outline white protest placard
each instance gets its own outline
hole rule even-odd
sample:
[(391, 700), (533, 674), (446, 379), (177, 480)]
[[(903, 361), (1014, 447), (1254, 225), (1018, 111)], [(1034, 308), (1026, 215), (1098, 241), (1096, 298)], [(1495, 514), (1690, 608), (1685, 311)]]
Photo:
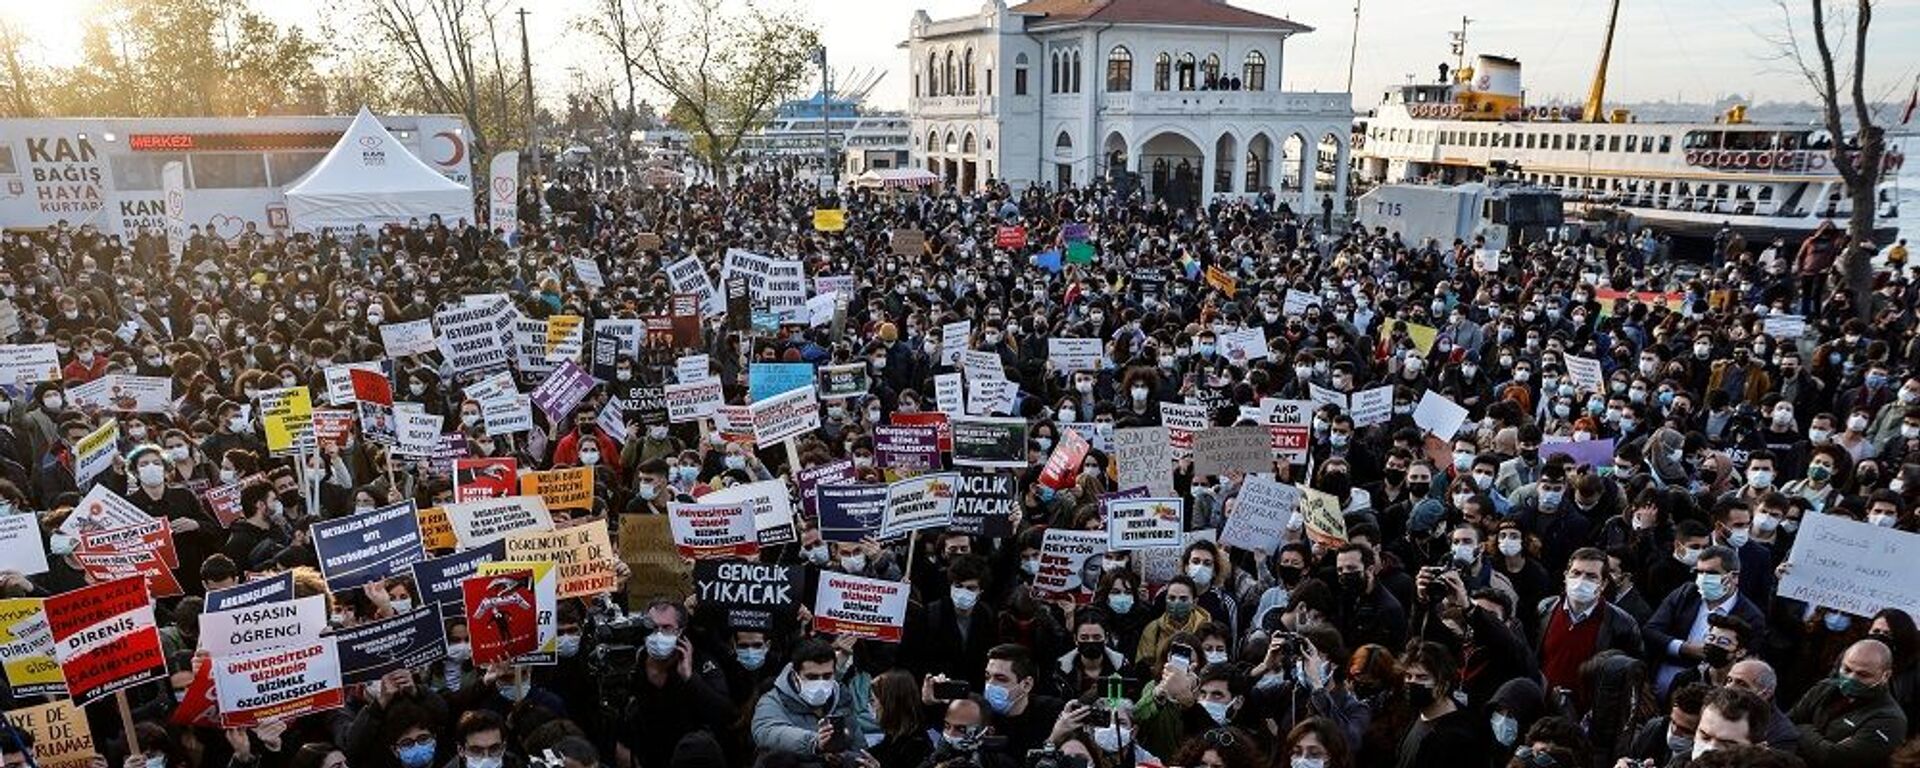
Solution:
[(838, 294), (829, 293), (813, 296), (805, 301), (804, 310), (808, 325), (813, 328), (827, 325), (832, 321), (838, 302)]
[(1597, 359), (1568, 354), (1563, 356), (1565, 366), (1570, 380), (1578, 390), (1592, 392), (1602, 391), (1604, 372), (1601, 364)]
[(119, 437), (119, 420), (110, 418), (100, 426), (82, 438), (74, 447), (74, 471), (76, 485), (86, 487), (91, 480), (111, 468)]
[(957, 497), (959, 473), (949, 472), (920, 475), (895, 482), (888, 486), (887, 499), (880, 533), (883, 538), (894, 538), (913, 531), (949, 525)]
[(1309, 382), (1310, 399), (1318, 406), (1331, 405), (1344, 412), (1349, 410), (1348, 396), (1338, 391), (1315, 383)]
[(664, 387), (664, 396), (670, 423), (686, 423), (712, 416), (724, 403), (722, 383), (716, 379), (707, 379), (691, 383), (669, 384)]
[(50, 342), (37, 344), (12, 344), (0, 345), (0, 383), (25, 386), (45, 381), (57, 381), (62, 379), (56, 344)]
[(1769, 314), (1763, 321), (1763, 330), (1766, 335), (1783, 344), (1798, 342), (1806, 333), (1808, 325), (1805, 316), (1792, 314)]
[(1077, 371), (1099, 371), (1102, 356), (1100, 339), (1091, 338), (1050, 338), (1048, 342), (1049, 358), (1055, 373), (1069, 373)]
[(0, 563), (5, 563), (8, 570), (18, 571), (23, 575), (30, 576), (47, 572), (49, 568), (46, 550), (36, 515), (15, 513), (0, 516)]
[(462, 549), (473, 549), (505, 538), (508, 534), (527, 530), (550, 531), (555, 529), (551, 514), (543, 498), (536, 495), (517, 495), (446, 504), (442, 509), (458, 543)]
[(1886, 608), (1895, 608), (1920, 616), (1920, 581), (1911, 578), (1912, 557), (1920, 554), (1920, 534), (1854, 521), (1838, 515), (1811, 513), (1804, 516), (1788, 561), (1791, 565), (1779, 581), (1777, 593), (1780, 597), (1797, 600), (1867, 618)]
[(710, 378), (710, 356), (706, 354), (696, 354), (677, 358), (675, 365), (675, 378), (678, 383), (687, 384), (703, 382)]
[(443, 417), (417, 409), (403, 408), (401, 403), (396, 403), (394, 416), (396, 443), (394, 450), (397, 455), (413, 458), (430, 458), (439, 444)]
[(1491, 249), (1481, 249), (1475, 252), (1474, 262), (1477, 269), (1485, 273), (1494, 273), (1499, 271), (1500, 265), (1500, 251)]
[(386, 375), (382, 364), (377, 361), (364, 361), (331, 365), (322, 369), (326, 387), (325, 397), (328, 403), (335, 406), (348, 406), (357, 402), (352, 381), (351, 370), (361, 370)]
[[(940, 351), (938, 366), (956, 366), (963, 351), (968, 349), (973, 324), (969, 319), (942, 325), (939, 349)], [(51, 349), (52, 345), (46, 345)]]
[(69, 387), (68, 392), (72, 406), (83, 409), (96, 408), (119, 412), (146, 413), (167, 413), (172, 409), (173, 383), (171, 377), (144, 376), (125, 374), (108, 374), (81, 385)]
[(1266, 554), (1277, 550), (1283, 540), (1285, 525), (1298, 507), (1300, 495), (1298, 488), (1261, 476), (1248, 476), (1219, 538), (1220, 544), (1259, 554)]
[(151, 522), (153, 517), (107, 488), (97, 485), (91, 489), (60, 526), (59, 531), (77, 539), (83, 534), (129, 527)]
[(414, 321), (391, 323), (383, 323), (380, 327), (380, 331), (383, 347), (387, 355), (394, 357), (423, 354), (436, 350), (436, 342), (431, 319), (424, 318)]
[(999, 355), (995, 352), (979, 350), (964, 350), (961, 354), (961, 365), (966, 378), (969, 382), (978, 381), (1005, 380), (1005, 370), (1003, 362)]
[(478, 371), (506, 366), (513, 354), (509, 346), (514, 328), (513, 322), (517, 315), (509, 302), (499, 301), (487, 305), (447, 307), (435, 313), (434, 320), (438, 330), (438, 348), (450, 366), (457, 372)]
[(569, 258), (573, 269), (577, 277), (583, 285), (595, 289), (601, 289), (605, 287), (605, 281), (597, 263), (594, 259), (584, 256), (573, 256)]
[(231, 728), (246, 728), (268, 721), (338, 708), (345, 705), (337, 646), (330, 638), (302, 646), (285, 647), (251, 654), (216, 657), (213, 664), (213, 674), (222, 725)]
[(1191, 458), (1196, 435), (1209, 429), (1207, 409), (1203, 406), (1162, 402), (1160, 407), (1163, 424), (1167, 427), (1170, 446), (1176, 459)]
[(1101, 572), (1100, 557), (1108, 547), (1108, 533), (1104, 531), (1092, 531), (1054, 528), (1045, 531), (1042, 542), (1041, 561), (1033, 582), (1033, 589), (1044, 594), (1059, 595), (1093, 587)]
[(1174, 496), (1172, 445), (1165, 426), (1115, 428), (1113, 432), (1113, 450), (1119, 488), (1145, 487), (1152, 496), (1161, 497)]
[(1428, 389), (1424, 394), (1415, 409), (1413, 416), (1414, 423), (1424, 430), (1444, 440), (1451, 439), (1465, 422), (1468, 416), (1468, 410), (1445, 396)]
[(328, 625), (326, 596), (318, 594), (292, 600), (251, 605), (225, 610), (207, 611), (200, 616), (199, 648), (216, 655), (250, 653), (282, 646), (311, 644), (318, 641)]
[(756, 444), (762, 446), (771, 446), (818, 428), (820, 424), (820, 411), (815, 387), (808, 386), (754, 402), (750, 405), (754, 426)]
[(760, 545), (756, 530), (753, 505), (747, 501), (713, 504), (695, 504), (669, 503), (670, 528), (674, 542), (682, 556), (695, 559), (716, 558), (750, 558), (758, 554)]
[(1019, 390), (1018, 384), (1003, 378), (968, 378), (967, 413), (971, 415), (1012, 414)]
[(1221, 356), (1232, 364), (1244, 366), (1255, 360), (1268, 358), (1267, 341), (1264, 330), (1258, 326), (1218, 334), (1217, 338)]
[(944, 413), (953, 414), (965, 413), (965, 397), (963, 389), (963, 376), (959, 373), (946, 373), (935, 376), (935, 392), (937, 409)]
[(701, 496), (697, 500), (704, 504), (721, 504), (747, 502), (753, 504), (756, 531), (762, 545), (772, 546), (794, 542), (798, 539), (794, 526), (794, 513), (792, 499), (785, 479), (775, 479), (733, 486)]
[(1290, 317), (1295, 317), (1303, 315), (1309, 307), (1319, 304), (1320, 300), (1317, 294), (1289, 287), (1284, 294), (1283, 312)]
[(672, 263), (667, 270), (670, 283), (675, 293), (691, 293), (700, 297), (703, 314), (709, 316), (721, 316), (726, 314), (725, 302), (716, 290), (704, 265), (697, 256), (690, 255)]
[(1356, 427), (1362, 428), (1385, 423), (1391, 419), (1394, 389), (1392, 385), (1385, 385), (1354, 393), (1352, 400), (1352, 408), (1350, 413)]
[(1108, 519), (1108, 549), (1116, 551), (1181, 546), (1185, 520), (1183, 499), (1176, 497), (1150, 497), (1133, 499), (1114, 499), (1106, 503)]
[(900, 642), (902, 635), (908, 603), (909, 584), (863, 577), (832, 571), (821, 571), (813, 610), (815, 630), (822, 633), (885, 642)]

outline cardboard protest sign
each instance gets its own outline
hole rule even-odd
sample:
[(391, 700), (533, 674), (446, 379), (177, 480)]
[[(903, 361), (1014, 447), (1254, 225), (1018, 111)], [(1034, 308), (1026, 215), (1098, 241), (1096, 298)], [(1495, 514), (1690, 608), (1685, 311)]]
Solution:
[(1394, 387), (1390, 384), (1357, 392), (1352, 395), (1352, 409), (1350, 413), (1356, 427), (1362, 428), (1386, 423), (1391, 419)]
[(416, 505), (409, 500), (347, 517), (313, 523), (311, 530), (320, 568), (332, 590), (342, 591), (404, 573), (415, 563), (426, 558)]
[(1232, 426), (1211, 428), (1195, 435), (1193, 443), (1194, 457), (1193, 476), (1221, 475), (1232, 472), (1260, 473), (1273, 471), (1273, 455), (1270, 430), (1262, 426)]
[(760, 543), (766, 547), (797, 541), (791, 497), (784, 479), (776, 479), (733, 486), (698, 497), (701, 504), (724, 504), (747, 502), (753, 505), (755, 526)]
[(164, 376), (142, 376), (126, 374), (108, 374), (83, 384), (72, 386), (67, 390), (71, 406), (83, 410), (97, 409), (127, 413), (166, 413), (172, 409), (172, 379)]
[(423, 318), (407, 322), (385, 323), (379, 327), (383, 348), (387, 355), (395, 358), (428, 353), (438, 348), (430, 319)]
[(909, 584), (868, 578), (831, 571), (821, 571), (813, 610), (815, 631), (822, 633), (885, 642), (900, 642), (909, 598)]
[(8, 685), (16, 696), (44, 695), (63, 696), (68, 692), (65, 679), (53, 655), (54, 642), (44, 610), (44, 600), (37, 598), (0, 599), (0, 665), (4, 670)]
[(7, 720), (13, 727), (30, 735), (32, 742), (32, 767), (37, 768), (88, 768), (101, 752), (95, 743), (85, 711), (71, 700), (56, 700), (43, 704), (8, 710), (5, 714)]
[(873, 435), (876, 466), (906, 473), (917, 473), (930, 471), (937, 468), (940, 462), (940, 452), (937, 427), (915, 427), (891, 425), (875, 425)]
[(1027, 464), (1028, 421), (1018, 417), (980, 417), (962, 416), (951, 418), (953, 463), (957, 465), (984, 468), (1024, 468)]
[(880, 533), (886, 538), (892, 538), (922, 529), (944, 527), (950, 522), (955, 501), (959, 474), (952, 472), (921, 475), (897, 481), (888, 486), (887, 504)]
[(1087, 440), (1075, 431), (1062, 431), (1060, 435), (1060, 439), (1051, 452), (1038, 479), (1039, 483), (1056, 490), (1063, 490), (1071, 486), (1077, 481), (1080, 469), (1091, 447)]
[(111, 468), (120, 436), (118, 420), (109, 418), (102, 425), (83, 437), (73, 448), (74, 458), (73, 470), (76, 486), (87, 487), (95, 477)]
[(725, 615), (725, 627), (737, 630), (771, 631), (779, 617), (792, 616), (796, 610), (803, 568), (728, 559), (699, 561), (694, 566), (694, 581), (703, 612), (710, 608)]
[(668, 512), (675, 545), (683, 557), (699, 559), (741, 557), (748, 558), (758, 555), (760, 548), (754, 517), (754, 506), (749, 502), (703, 504), (669, 503)]
[(421, 508), (418, 513), (424, 548), (433, 551), (451, 550), (458, 546), (458, 541), (446, 516), (444, 507)]
[(1832, 514), (1809, 514), (1804, 517), (1788, 561), (1794, 565), (1780, 579), (1777, 595), (1865, 618), (1874, 616), (1884, 608), (1897, 608), (1909, 612), (1920, 611), (1920, 584), (1901, 575), (1911, 571), (1913, 561), (1907, 558), (1920, 552), (1920, 534), (1859, 522)]
[(1097, 582), (1102, 569), (1101, 556), (1107, 550), (1109, 537), (1106, 531), (1071, 530), (1054, 528), (1045, 531), (1042, 541), (1041, 561), (1033, 582), (1033, 589), (1045, 595), (1066, 595), (1082, 589), (1092, 589)]
[(991, 538), (1003, 538), (1012, 534), (1014, 523), (1013, 518), (1018, 509), (1014, 475), (1002, 472), (963, 470), (959, 475), (959, 483), (949, 530), (960, 533)]
[(565, 469), (523, 473), (519, 476), (520, 492), (523, 496), (541, 498), (547, 509), (592, 509), (594, 488), (594, 471), (590, 466)]
[(541, 382), (531, 394), (532, 401), (552, 421), (559, 421), (569, 416), (586, 396), (598, 383), (589, 373), (572, 360), (566, 360), (555, 368), (551, 375)]
[(416, 459), (430, 459), (440, 444), (443, 417), (427, 412), (414, 403), (401, 403), (393, 413), (393, 429), (395, 434), (394, 455)]
[(925, 246), (925, 233), (918, 229), (895, 229), (889, 231), (889, 245), (890, 251), (893, 255), (907, 257), (918, 257), (923, 253)]
[(8, 569), (30, 576), (47, 572), (49, 568), (46, 549), (42, 537), (37, 516), (29, 514), (0, 514), (0, 563), (4, 563)]
[(1300, 491), (1295, 487), (1261, 476), (1249, 476), (1243, 486), (1234, 508), (1220, 534), (1219, 541), (1223, 545), (1256, 553), (1270, 553), (1278, 549), (1284, 538), (1285, 525), (1300, 505)]
[(1185, 520), (1183, 499), (1177, 497), (1151, 498), (1119, 499), (1106, 503), (1108, 522), (1108, 548), (1115, 551), (1180, 546)]
[(463, 601), (462, 582), (476, 572), (480, 564), (504, 560), (504, 540), (490, 544), (427, 560), (414, 564), (412, 572), (418, 598), (424, 602), (439, 605), (458, 616)]
[(631, 576), (628, 581), (628, 599), (642, 605), (654, 598), (679, 600), (693, 593), (690, 565), (679, 554), (673, 543), (668, 520), (663, 515), (622, 515), (619, 520), (619, 534), (617, 542), (621, 560), (631, 567)]
[(820, 427), (820, 411), (815, 388), (810, 385), (764, 399), (756, 399), (750, 406), (754, 427), (756, 444), (769, 447)]
[[(511, 662), (517, 664), (551, 664), (557, 662), (557, 567), (552, 562), (509, 561), (483, 562), (476, 571), (477, 577), (495, 577), (525, 573), (531, 576), (534, 607), (535, 641), (533, 650), (513, 656)], [(468, 610), (469, 626), (477, 655), (480, 639), (473, 625), (482, 621), (492, 622), (492, 617), (482, 613)]]
[(609, 593), (616, 585), (615, 552), (612, 546), (607, 523), (603, 517), (574, 519), (568, 526), (549, 532), (531, 531), (512, 534), (504, 539), (508, 560), (528, 562), (549, 561), (556, 565), (557, 595), (560, 600)]
[(1406, 337), (1423, 356), (1430, 353), (1438, 336), (1438, 329), (1422, 324), (1395, 319), (1391, 319), (1380, 325), (1378, 336), (1383, 344), (1391, 341), (1396, 333), (1404, 333)]
[(268, 603), (280, 602), (293, 599), (292, 571), (284, 571), (277, 575), (251, 580), (228, 588), (208, 591), (205, 596), (204, 612), (208, 613)]
[(887, 509), (888, 485), (836, 485), (819, 487), (816, 501), (819, 529), (823, 540), (835, 542), (858, 542), (864, 539), (878, 536)]
[(416, 668), (444, 659), (447, 653), (442, 612), (423, 606), (410, 611), (338, 631), (333, 635), (338, 651), (342, 682), (347, 685), (359, 685), (372, 682), (395, 670)]
[(1113, 433), (1113, 457), (1117, 475), (1117, 485), (1122, 488), (1145, 487), (1155, 496), (1174, 496), (1172, 445), (1165, 426), (1140, 427), (1116, 428)]
[(1441, 439), (1450, 439), (1457, 433), (1468, 417), (1468, 410), (1447, 397), (1429, 389), (1424, 394), (1416, 407), (1412, 417), (1416, 426)]
[(526, 530), (552, 530), (554, 526), (549, 510), (541, 497), (523, 495), (445, 505), (442, 509), (459, 545), (465, 548), (474, 548), (503, 538), (510, 533)]
[(214, 657), (213, 672), (222, 725), (228, 728), (245, 728), (276, 720), (288, 720), (306, 714), (340, 708), (345, 704), (337, 647), (331, 638), (305, 645), (279, 648), (248, 654)]
[(497, 498), (512, 495), (519, 486), (516, 458), (511, 457), (490, 457), (486, 458), (465, 458), (456, 460), (454, 464), (454, 501), (459, 502), (490, 498)]
[(1266, 359), (1268, 355), (1267, 341), (1264, 330), (1258, 326), (1219, 333), (1217, 337), (1221, 357), (1233, 365), (1246, 366), (1257, 360)]
[(1205, 271), (1205, 284), (1219, 291), (1229, 298), (1233, 298), (1237, 292), (1237, 279), (1223, 270), (1216, 266), (1208, 266)]
[(319, 641), (328, 624), (327, 602), (325, 595), (313, 595), (287, 601), (243, 606), (219, 611), (207, 611), (200, 616), (199, 647), (217, 656), (249, 653), (280, 647), (311, 644)]
[(1344, 515), (1337, 497), (1311, 488), (1300, 488), (1299, 510), (1305, 521), (1305, 529), (1309, 538), (1326, 548), (1334, 548), (1347, 543)]
[(115, 692), (165, 677), (166, 666), (145, 580), (136, 578), (123, 578), (82, 587), (47, 598), (44, 605), (54, 644), (54, 656), (63, 671), (70, 697), (82, 707)]
[(10, 344), (0, 345), (0, 383), (8, 383), (28, 390), (32, 385), (45, 381), (59, 381), (62, 377), (56, 343), (49, 342), (37, 344)]

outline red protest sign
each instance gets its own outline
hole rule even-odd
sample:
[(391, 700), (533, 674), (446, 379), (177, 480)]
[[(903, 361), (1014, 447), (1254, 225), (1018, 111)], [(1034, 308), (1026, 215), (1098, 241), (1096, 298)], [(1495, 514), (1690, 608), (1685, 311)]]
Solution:
[(903, 426), (934, 426), (937, 430), (939, 451), (950, 452), (952, 448), (952, 431), (947, 414), (935, 411), (922, 411), (910, 413), (895, 412), (891, 417), (892, 424)]
[(514, 495), (518, 492), (517, 460), (510, 457), (497, 458), (456, 458), (454, 465), (454, 499), (456, 503), (489, 498), (496, 498)]
[(169, 718), (170, 724), (188, 727), (220, 727), (220, 718), (212, 673), (211, 656), (195, 656), (193, 663), (193, 678), (176, 709)]
[(248, 486), (265, 480), (265, 473), (256, 473), (231, 483), (207, 489), (201, 496), (203, 503), (223, 528), (230, 527), (232, 523), (244, 516), (240, 500), (243, 490)]
[(1027, 242), (1027, 232), (1024, 226), (1002, 226), (997, 229), (995, 243), (1000, 248), (1012, 249), (1024, 247)]
[(108, 581), (138, 576), (147, 585), (152, 598), (174, 597), (183, 594), (183, 589), (172, 571), (156, 552), (148, 551), (114, 552), (83, 552), (76, 549), (73, 555), (89, 578), (95, 581)]
[(1069, 429), (1060, 432), (1060, 442), (1055, 446), (1044, 467), (1038, 482), (1056, 490), (1063, 490), (1072, 486), (1091, 446), (1077, 431)]
[(461, 584), (465, 613), (468, 618), (473, 663), (477, 666), (506, 661), (539, 649), (539, 618), (535, 600), (533, 571), (526, 569), (516, 569), (485, 576), (474, 576), (463, 580)]
[(75, 550), (76, 554), (116, 554), (151, 553), (169, 568), (179, 568), (179, 562), (169, 521), (163, 518), (155, 518), (148, 522), (101, 531), (82, 532)]
[(391, 406), (394, 401), (390, 380), (381, 372), (355, 368), (348, 371), (355, 399), (359, 402)]
[(53, 655), (62, 668), (71, 698), (81, 707), (117, 691), (165, 677), (165, 663), (146, 584), (143, 579), (123, 578), (91, 585), (47, 598), (44, 609), (55, 644)]

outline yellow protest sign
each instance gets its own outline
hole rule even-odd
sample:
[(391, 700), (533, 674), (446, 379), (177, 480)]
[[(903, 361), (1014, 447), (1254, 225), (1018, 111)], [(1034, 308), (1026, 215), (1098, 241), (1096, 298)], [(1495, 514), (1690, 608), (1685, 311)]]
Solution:
[(457, 545), (457, 540), (443, 507), (436, 506), (420, 509), (417, 513), (422, 534), (423, 546), (429, 550), (453, 550)]
[(691, 561), (680, 556), (672, 538), (669, 518), (665, 514), (621, 515), (618, 545), (621, 559), (631, 567), (631, 576), (628, 583), (628, 593), (640, 606), (657, 597), (678, 601), (692, 593)]
[(521, 495), (529, 496), (536, 495), (542, 498), (549, 509), (592, 509), (594, 482), (592, 467), (581, 467), (569, 469), (522, 473), (519, 478)]
[(269, 452), (277, 454), (294, 451), (311, 443), (313, 426), (311, 397), (307, 387), (299, 386), (259, 392), (262, 424)]
[(550, 561), (558, 565), (558, 598), (563, 599), (588, 596), (611, 592), (616, 586), (615, 557), (606, 520), (598, 517), (582, 519), (567, 527), (551, 531), (524, 531), (510, 534), (504, 539), (507, 559), (518, 561)]
[(43, 600), (36, 598), (0, 599), (0, 655), (5, 658), (4, 671), (9, 685), (17, 696), (40, 695), (64, 695), (67, 689), (62, 671), (52, 655), (53, 643), (43, 608)]
[(581, 343), (579, 338), (584, 320), (583, 316), (571, 315), (552, 315), (547, 318), (546, 325), (545, 352), (551, 356), (565, 345), (572, 344), (577, 349)]
[(813, 221), (815, 230), (825, 232), (835, 232), (844, 231), (846, 224), (846, 211), (842, 209), (815, 209)]
[(1325, 547), (1336, 547), (1347, 543), (1347, 536), (1341, 504), (1336, 496), (1301, 486), (1300, 510), (1305, 521), (1307, 534), (1314, 541)]
[(1237, 292), (1237, 279), (1227, 273), (1216, 266), (1208, 266), (1205, 272), (1205, 280), (1208, 285), (1220, 291), (1230, 298), (1234, 297)]
[(98, 754), (86, 714), (70, 700), (63, 699), (36, 706), (6, 711), (6, 716), (13, 726), (31, 735), (33, 746), (34, 764), (39, 768), (86, 768)]
[(1430, 353), (1437, 339), (1439, 332), (1437, 328), (1407, 321), (1395, 320), (1387, 321), (1381, 325), (1379, 333), (1379, 340), (1385, 344), (1391, 338), (1396, 326), (1404, 326), (1405, 331), (1423, 357)]

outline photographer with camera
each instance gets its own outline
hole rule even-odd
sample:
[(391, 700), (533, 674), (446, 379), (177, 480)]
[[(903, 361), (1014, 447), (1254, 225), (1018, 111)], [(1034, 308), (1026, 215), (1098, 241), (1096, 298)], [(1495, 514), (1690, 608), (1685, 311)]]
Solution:
[(1416, 579), (1416, 619), (1422, 639), (1442, 643), (1464, 660), (1457, 687), (1468, 695), (1468, 701), (1475, 705), (1484, 703), (1502, 683), (1512, 678), (1533, 675), (1538, 671), (1521, 630), (1511, 621), (1513, 610), (1511, 594), (1492, 589), (1481, 589), (1470, 593), (1460, 571), (1436, 566), (1421, 569)]
[(785, 753), (798, 759), (799, 764), (811, 766), (825, 765), (829, 758), (867, 745), (856, 716), (852, 693), (838, 680), (838, 660), (834, 647), (816, 638), (804, 641), (793, 653), (792, 660), (775, 679), (773, 688), (761, 697), (753, 712), (751, 731), (753, 744), (759, 751)]
[(1358, 744), (1372, 717), (1372, 712), (1349, 689), (1345, 666), (1334, 661), (1349, 658), (1337, 631), (1326, 625), (1313, 625), (1295, 632), (1277, 632), (1269, 641), (1261, 662), (1249, 671), (1247, 677), (1254, 682), (1247, 696), (1244, 714), (1271, 728), (1262, 732), (1286, 733), (1298, 722), (1311, 718), (1322, 718), (1338, 726), (1349, 742)]
[(1006, 752), (1006, 738), (992, 733), (987, 705), (978, 697), (966, 696), (946, 702), (940, 727), (929, 731), (929, 737), (933, 743), (933, 753), (916, 768), (1015, 768), (1021, 763)]
[(1037, 758), (1045, 759), (1048, 750), (1057, 750), (1072, 740), (1090, 741), (1094, 748), (1090, 755), (1092, 768), (1104, 768), (1158, 763), (1158, 759), (1141, 743), (1135, 705), (1121, 698), (1088, 696), (1067, 703), (1063, 708), (1044, 747), (1026, 753), (1028, 765), (1033, 765)]

